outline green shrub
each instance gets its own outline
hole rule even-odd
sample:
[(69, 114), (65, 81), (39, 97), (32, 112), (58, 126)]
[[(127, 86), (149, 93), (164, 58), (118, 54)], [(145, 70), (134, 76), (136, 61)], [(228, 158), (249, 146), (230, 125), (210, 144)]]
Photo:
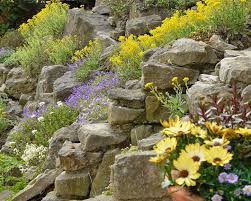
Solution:
[(13, 48), (13, 49), (22, 45), (24, 41), (24, 40), (21, 34), (16, 30), (11, 30), (7, 31), (1, 38), (0, 36), (0, 47)]
[(73, 55), (74, 52), (77, 47), (77, 43), (74, 37), (68, 36), (66, 36), (61, 39), (50, 40), (46, 43), (45, 48), (45, 53), (48, 55), (49, 61), (53, 63), (54, 64), (66, 64), (66, 62), (70, 60)]
[(60, 102), (59, 102), (57, 106), (50, 105), (47, 107), (43, 105), (40, 106), (37, 111), (33, 112), (31, 116), (28, 111), (26, 115), (26, 120), (21, 123), (21, 129), (15, 133), (12, 137), (12, 141), (15, 142), (15, 146), (17, 153), (21, 156), (26, 148), (26, 145), (31, 143), (39, 146), (43, 145), (44, 147), (48, 147), (49, 142), (48, 142), (54, 133), (56, 131), (61, 128), (69, 125), (73, 123), (77, 118), (78, 114), (78, 110)]
[(27, 185), (27, 181), (22, 177), (15, 177), (10, 175), (11, 172), (14, 168), (22, 166), (24, 164), (23, 161), (20, 160), (15, 157), (0, 153), (0, 192), (4, 190), (9, 189), (15, 192), (15, 193), (21, 190)]

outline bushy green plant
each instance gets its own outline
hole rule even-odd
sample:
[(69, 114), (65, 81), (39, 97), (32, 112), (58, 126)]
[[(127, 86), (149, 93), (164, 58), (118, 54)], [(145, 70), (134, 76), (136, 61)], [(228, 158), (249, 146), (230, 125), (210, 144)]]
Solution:
[(48, 56), (49, 60), (54, 64), (66, 64), (66, 62), (70, 60), (73, 55), (74, 52), (77, 47), (77, 43), (74, 37), (70, 36), (66, 36), (61, 39), (50, 40), (46, 43), (45, 48), (45, 52)]
[(11, 48), (13, 49), (22, 45), (24, 41), (24, 40), (21, 34), (16, 30), (11, 30), (7, 31), (4, 35), (0, 37), (0, 47)]
[[(182, 117), (186, 114), (188, 113), (188, 107), (185, 98), (184, 99), (183, 89), (182, 85), (179, 82), (178, 77), (174, 77), (172, 80), (173, 89), (175, 93), (173, 94), (171, 94), (167, 92), (164, 94), (160, 91), (158, 91), (157, 87), (153, 86), (155, 84), (153, 83), (147, 83), (145, 87), (150, 89), (152, 91), (150, 91), (157, 99), (168, 111), (170, 115), (170, 117), (174, 117), (177, 116)], [(183, 80), (186, 89), (188, 89), (188, 82), (189, 78), (187, 77), (186, 76)]]
[(6, 106), (5, 102), (1, 99), (0, 100), (0, 136), (3, 135), (6, 130), (10, 127), (11, 123), (11, 122), (7, 117), (5, 112)]
[(55, 106), (50, 104), (47, 108), (43, 102), (40, 107), (36, 111), (31, 113), (28, 111), (25, 112), (26, 120), (21, 123), (22, 129), (18, 130), (12, 137), (12, 141), (16, 143), (14, 144), (16, 151), (21, 157), (25, 149), (27, 144), (34, 144), (39, 146), (43, 145), (43, 146), (48, 148), (49, 140), (52, 136), (54, 132), (61, 128), (69, 125), (73, 123), (77, 118), (78, 114), (78, 110), (71, 107), (61, 102), (57, 102), (59, 103)]
[(74, 66), (75, 74), (76, 78), (80, 81), (84, 81), (91, 71), (96, 70), (101, 67), (102, 63), (101, 61), (101, 57), (103, 50), (102, 46), (99, 40), (95, 39), (94, 41), (90, 41), (88, 45), (82, 49), (75, 52), (75, 53), (72, 59), (73, 63), (74, 64), (69, 64), (70, 69), (71, 68)]
[(107, 0), (109, 5), (111, 8), (112, 14), (115, 16), (120, 18), (125, 16), (128, 15), (129, 10), (130, 6), (134, 0)]
[(10, 175), (11, 170), (18, 167), (22, 166), (24, 164), (23, 161), (16, 158), (12, 156), (7, 155), (2, 153), (0, 153), (0, 191), (2, 191), (8, 189), (9, 189), (15, 192), (15, 193), (21, 190), (27, 185), (27, 181), (22, 177), (15, 177)]

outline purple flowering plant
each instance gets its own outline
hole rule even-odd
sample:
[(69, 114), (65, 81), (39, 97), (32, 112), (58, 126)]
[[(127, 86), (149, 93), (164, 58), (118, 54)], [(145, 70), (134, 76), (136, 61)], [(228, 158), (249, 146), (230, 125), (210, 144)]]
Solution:
[(108, 94), (111, 89), (115, 87), (120, 85), (121, 81), (118, 74), (110, 72), (98, 72), (95, 74), (95, 78), (81, 85), (76, 87), (72, 90), (72, 94), (66, 99), (66, 104), (67, 104), (79, 110), (80, 113), (78, 118), (80, 122), (97, 121), (107, 119), (107, 107), (109, 103)]
[(0, 63), (4, 63), (14, 52), (15, 51), (10, 48), (0, 48)]

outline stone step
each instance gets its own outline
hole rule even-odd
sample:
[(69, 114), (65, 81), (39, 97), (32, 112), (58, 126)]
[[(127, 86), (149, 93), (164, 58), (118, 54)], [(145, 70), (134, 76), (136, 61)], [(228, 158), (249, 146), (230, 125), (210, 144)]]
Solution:
[(121, 134), (117, 133), (113, 130), (111, 128), (109, 124), (107, 123), (98, 123), (94, 124), (87, 124), (82, 126), (79, 130), (78, 136), (80, 141), (82, 145), (81, 146), (84, 151), (93, 151), (106, 150), (110, 147), (116, 145), (118, 145), (126, 141), (127, 137)]
[(144, 151), (149, 150), (153, 150), (153, 146), (164, 138), (160, 133), (155, 133), (157, 134), (154, 134), (150, 136), (147, 138), (143, 139), (138, 142), (138, 145), (139, 149)]

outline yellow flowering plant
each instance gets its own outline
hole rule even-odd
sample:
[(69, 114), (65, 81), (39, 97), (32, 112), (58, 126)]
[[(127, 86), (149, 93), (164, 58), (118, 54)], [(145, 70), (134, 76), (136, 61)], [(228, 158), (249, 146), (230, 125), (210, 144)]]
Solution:
[[(251, 7), (251, 2), (246, 0), (205, 0), (197, 2), (197, 10), (189, 9), (185, 11), (176, 11), (171, 17), (164, 20), (161, 25), (150, 31), (151, 33), (136, 37), (132, 35), (127, 38), (123, 37), (120, 40), (121, 43), (118, 49), (111, 58), (113, 65), (128, 79), (140, 77), (140, 64), (145, 51), (151, 48), (162, 47), (176, 39), (184, 37), (188, 37), (201, 30), (214, 32), (214, 31), (232, 34), (233, 33), (243, 31), (247, 17)], [(133, 71), (133, 73), (128, 73)]]
[(199, 195), (205, 200), (209, 200), (216, 201), (217, 199), (224, 200), (245, 201), (250, 200), (251, 194), (247, 191), (251, 184), (251, 172), (250, 161), (243, 153), (245, 145), (251, 142), (251, 128), (231, 128), (231, 135), (228, 135), (230, 129), (223, 125), (219, 125), (215, 122), (206, 122), (205, 124), (195, 123), (188, 120), (184, 121), (177, 116), (160, 122), (164, 128), (161, 132), (164, 138), (153, 147), (157, 155), (149, 160), (159, 165), (163, 173), (164, 180), (161, 186), (166, 187), (174, 185), (182, 187), (187, 187), (190, 191)]
[(173, 77), (171, 81), (172, 87), (173, 85), (174, 94), (170, 94), (169, 92), (163, 93), (160, 91), (158, 89), (155, 85), (154, 87), (154, 83), (147, 83), (145, 86), (146, 89), (150, 89), (150, 91), (165, 108), (167, 108), (170, 114), (170, 116), (183, 116), (188, 112), (188, 108), (187, 105), (183, 92), (188, 89), (188, 83), (189, 79), (188, 77), (184, 77), (181, 83), (178, 78), (179, 77)]

